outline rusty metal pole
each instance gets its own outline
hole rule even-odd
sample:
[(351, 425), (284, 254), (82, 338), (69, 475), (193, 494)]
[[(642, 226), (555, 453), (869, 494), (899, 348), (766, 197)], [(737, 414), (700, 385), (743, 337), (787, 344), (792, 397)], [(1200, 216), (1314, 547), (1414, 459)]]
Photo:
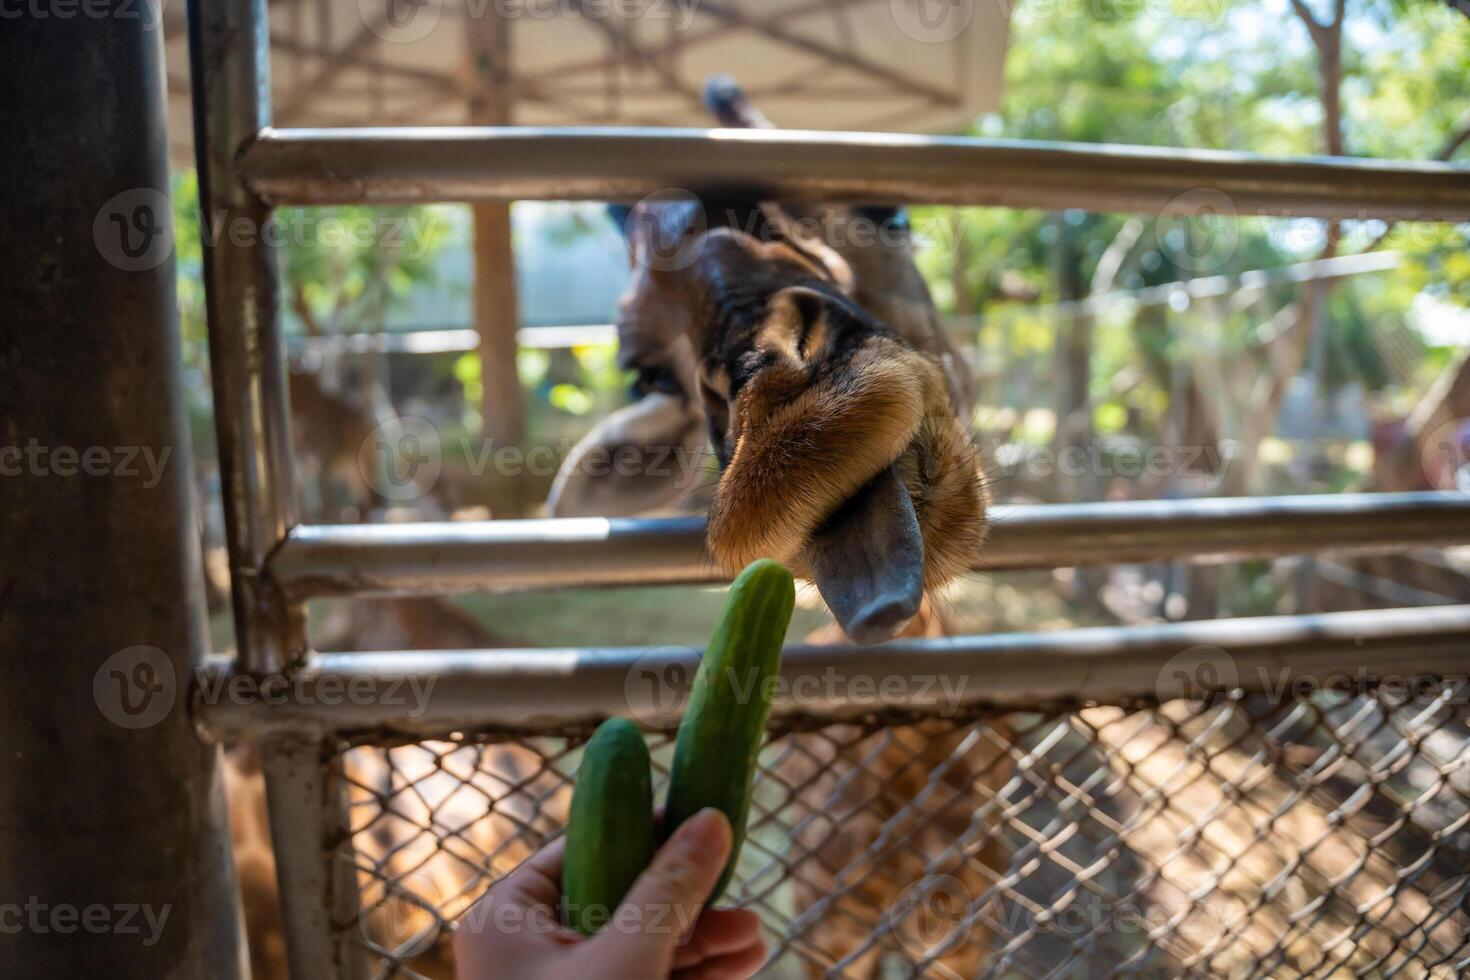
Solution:
[(285, 361), (281, 341), (278, 249), (270, 222), (271, 208), (240, 184), (237, 162), (240, 152), (270, 120), (266, 0), (211, 0), (189, 5), (191, 68), (212, 379), (238, 654), (242, 669), (254, 671), (280, 670), (305, 651), (303, 612), (281, 604), (261, 572), (266, 558), (296, 520)]
[[(189, 5), (190, 49), (210, 343), (212, 378), (238, 646), (236, 668), (242, 672), (265, 673), (291, 668), (305, 652), (304, 608), (282, 600), (264, 573), (265, 560), (297, 519), (280, 315), (278, 237), (270, 231), (271, 208), (241, 184), (238, 156), (271, 121), (267, 0), (209, 0)], [(321, 745), (287, 741), (260, 745), (288, 963), (292, 977), (308, 980), (358, 976), (365, 964), (352, 945), (358, 903), (356, 870), (344, 860), (343, 785), (327, 778)]]
[(0, 570), (0, 726), (0, 786), (0, 975), (17, 977), (236, 978), (245, 972), (218, 752), (199, 740), (189, 718), (186, 685), (205, 651), (204, 606), (181, 376), (168, 177), (162, 39), (157, 5), (104, 2), (69, 6), (26, 5), (0, 29), (1, 167), (10, 177), (0, 232)]

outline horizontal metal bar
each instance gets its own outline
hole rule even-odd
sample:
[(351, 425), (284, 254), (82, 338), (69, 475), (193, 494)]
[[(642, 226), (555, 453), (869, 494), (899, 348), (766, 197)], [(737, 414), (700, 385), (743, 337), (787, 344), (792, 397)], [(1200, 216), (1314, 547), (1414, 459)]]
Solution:
[[(405, 594), (464, 591), (519, 591), (569, 587), (717, 582), (724, 579), (705, 549), (704, 519), (586, 519), (297, 526), (274, 556), (268, 571), (290, 599), (361, 594)], [(1370, 551), (1470, 543), (1470, 498), (1453, 493), (1318, 495), (992, 507), (992, 530), (975, 563), (977, 569), (1002, 570), (1181, 559), (1224, 560), (1323, 551)]]
[[(1134, 289), (1118, 289), (1077, 300), (1026, 305), (1008, 303), (989, 313), (944, 317), (945, 326), (952, 330), (976, 330), (983, 320), (1040, 316), (1057, 317), (1104, 310), (1115, 304), (1159, 305), (1176, 301), (1181, 294), (1193, 300), (1222, 296), (1244, 290), (1259, 290), (1278, 283), (1296, 284), (1394, 270), (1403, 262), (1400, 253), (1389, 251), (1363, 253), (1308, 261), (1228, 275), (1205, 276)], [(431, 327), (367, 333), (292, 336), (287, 338), (291, 355), (359, 353), (417, 354), (458, 353), (477, 349), (479, 336), (474, 327)], [(523, 326), (516, 333), (518, 346), (537, 349), (563, 349), (586, 344), (616, 344), (616, 325), (612, 323)]]
[(1470, 220), (1470, 172), (1449, 164), (1321, 157), (1269, 158), (1229, 152), (1099, 144), (1059, 143), (892, 134), (769, 130), (586, 128), (415, 128), (265, 129), (240, 160), (250, 186), (274, 205), (538, 199), (634, 200), (668, 188), (749, 193), (765, 199), (988, 205), (1042, 209), (1081, 208), (1096, 211), (1266, 214), (1287, 217)]
[[(775, 693), (775, 714), (837, 720), (891, 709), (943, 715), (974, 707), (1021, 709), (1060, 704), (1119, 703), (1142, 697), (1197, 697), (1218, 688), (1291, 694), (1297, 684), (1354, 689), (1371, 682), (1410, 685), (1418, 692), (1439, 677), (1462, 681), (1470, 663), (1470, 606), (1457, 606), (1242, 619), (899, 641), (868, 647), (844, 645), (787, 647)], [(288, 731), (308, 738), (370, 732), (388, 738), (429, 738), (467, 730), (553, 730), (624, 714), (656, 728), (676, 725), (700, 654), (691, 648), (642, 648), (425, 651), (316, 655), (269, 700), (230, 692), (229, 663), (217, 661), (195, 687), (194, 708), (204, 731), (219, 739), (252, 738)]]
[[(376, 353), (421, 355), (465, 352), (478, 349), (479, 333), (472, 327), (429, 328), (365, 333), (295, 336), (288, 338), (288, 348), (293, 355), (314, 354), (330, 355)], [(519, 347), (544, 350), (563, 349), (592, 344), (616, 344), (617, 338), (616, 325), (609, 323), (521, 327), (516, 332), (516, 342)]]
[(1041, 317), (1054, 319), (1088, 313), (1102, 313), (1126, 304), (1144, 307), (1177, 303), (1181, 298), (1192, 301), (1262, 290), (1273, 285), (1328, 281), (1360, 275), (1393, 271), (1403, 263), (1402, 254), (1392, 251), (1375, 251), (1310, 260), (1269, 268), (1248, 270), (1237, 274), (1203, 276), (1132, 289), (1114, 289), (1077, 299), (1025, 305), (1014, 303), (1001, 304), (986, 312), (948, 318), (949, 325), (978, 329), (982, 323)]

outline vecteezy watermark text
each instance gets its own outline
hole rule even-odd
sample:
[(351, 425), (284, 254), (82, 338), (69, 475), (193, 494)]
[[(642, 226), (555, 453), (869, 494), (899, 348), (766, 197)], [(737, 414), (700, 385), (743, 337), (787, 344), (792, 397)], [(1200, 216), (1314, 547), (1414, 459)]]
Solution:
[(1019, 903), (1002, 902), (981, 887), (971, 889), (955, 875), (931, 874), (912, 883), (891, 903), (883, 923), (884, 931), (893, 934), (908, 953), (922, 959), (937, 958), (984, 939), (987, 934), (1014, 936), (1033, 932), (1064, 937), (1115, 935), (1172, 936), (1195, 949), (1223, 936), (1225, 924), (1215, 909), (1203, 903), (1188, 911), (1163, 903), (1079, 901), (1038, 912)]
[(109, 934), (139, 936), (141, 945), (151, 947), (157, 943), (171, 912), (171, 903), (156, 907), (146, 903), (107, 903), (95, 902), (81, 905), (65, 902), (48, 902), (35, 895), (29, 895), (24, 902), (0, 902), (0, 934), (17, 935), (22, 933), (67, 935), (82, 932), (97, 935)]
[(378, 705), (405, 708), (407, 717), (419, 717), (425, 712), (438, 678), (432, 675), (423, 677), (413, 676), (378, 677), (361, 674), (346, 676), (327, 673), (309, 675), (303, 672), (288, 674), (274, 673), (262, 676), (243, 674), (223, 675), (201, 672), (196, 676), (196, 701), (203, 704), (231, 703), (236, 704), (258, 703), (272, 706), (295, 705), (299, 706)]
[[(433, 211), (417, 210), (409, 214), (309, 208), (292, 208), (273, 211), (263, 222), (257, 215), (220, 209), (197, 211), (196, 216), (202, 244), (213, 247), (225, 242), (236, 247), (315, 247), (364, 250), (373, 247), (394, 251), (411, 260), (423, 259), (448, 228), (447, 220)], [(157, 188), (141, 187), (119, 192), (102, 205), (93, 221), (93, 240), (99, 252), (110, 264), (125, 271), (154, 270), (173, 254), (175, 241), (174, 213), (169, 196)]]
[(989, 455), (995, 462), (999, 475), (1012, 476), (1023, 474), (1031, 478), (1096, 476), (1132, 479), (1165, 477), (1172, 475), (1195, 475), (1205, 477), (1207, 487), (1214, 489), (1223, 484), (1228, 468), (1240, 454), (1240, 444), (1232, 439), (1213, 446), (1144, 446), (1122, 441), (1108, 441), (1094, 438), (1081, 445), (1072, 445), (1056, 451), (1049, 447), (1012, 444), (995, 447)]
[[(438, 679), (434, 676), (379, 677), (361, 674), (346, 675), (301, 671), (261, 674), (230, 673), (195, 669), (190, 687), (197, 704), (209, 706), (223, 704), (285, 706), (375, 705), (395, 708), (411, 719), (425, 714)], [(141, 644), (118, 651), (105, 660), (93, 676), (93, 698), (102, 714), (119, 727), (136, 730), (157, 725), (175, 708), (179, 686), (173, 662), (161, 648)]]
[[(580, 906), (562, 902), (561, 906), (567, 913), (581, 913), (577, 918), (596, 926), (598, 931), (609, 930), (622, 934), (687, 935), (694, 925), (701, 910), (700, 904), (626, 902), (614, 909), (601, 904)], [(459, 920), (458, 928), (475, 933), (491, 931), (501, 934), (527, 932), (544, 935), (563, 930), (551, 910), (542, 906), (527, 906), (513, 900), (503, 900), (492, 890), (485, 899), (468, 910)]]
[[(540, 445), (527, 448), (462, 435), (452, 449), (470, 477), (480, 478), (490, 473), (500, 477), (548, 477), (557, 474), (567, 460), (579, 475), (586, 477), (650, 477), (670, 481), (673, 486), (686, 489), (696, 487), (711, 463), (709, 451), (680, 445), (607, 446), (595, 443), (582, 447), (573, 459), (573, 444), (564, 439), (559, 447)], [(434, 423), (417, 416), (399, 416), (385, 420), (368, 433), (356, 454), (360, 473), (370, 488), (387, 500), (406, 502), (425, 496), (435, 488), (444, 468), (445, 445)]]
[[(754, 667), (743, 671), (730, 666), (715, 679), (730, 690), (737, 704), (751, 704), (759, 697), (791, 707), (816, 709), (837, 703), (869, 710), (911, 708), (917, 705), (932, 706), (939, 717), (951, 717), (964, 705), (969, 675), (895, 672), (846, 672), (829, 665), (818, 670), (764, 675)], [(688, 647), (664, 647), (649, 651), (633, 662), (625, 676), (625, 700), (633, 716), (650, 727), (669, 727), (678, 722), (692, 688), (698, 653)]]
[(1216, 695), (1246, 688), (1264, 693), (1273, 700), (1309, 703), (1323, 695), (1345, 698), (1377, 696), (1391, 702), (1422, 705), (1470, 703), (1470, 674), (1447, 674), (1382, 671), (1362, 665), (1332, 672), (1296, 671), (1288, 665), (1273, 667), (1258, 665), (1252, 670), (1242, 671), (1233, 656), (1219, 646), (1199, 645), (1178, 652), (1163, 665), (1156, 679), (1156, 693), (1161, 701), (1180, 699), (1204, 700)]
[[(426, 910), (441, 907), (445, 898), (436, 884), (423, 872), (413, 872), (396, 879), (390, 894), (375, 908), (364, 907), (358, 921), (365, 937), (378, 944), (388, 940), (401, 956), (410, 956), (429, 948), (439, 935), (440, 921)], [(563, 900), (559, 904), (562, 915), (590, 925), (599, 933), (688, 936), (698, 918), (702, 906), (697, 903), (626, 901), (615, 908), (602, 904), (580, 905)], [(547, 905), (526, 904), (515, 898), (504, 898), (494, 889), (457, 919), (457, 930), (477, 934), (492, 933), (505, 936), (524, 934), (546, 936), (565, 932), (556, 911)]]
[(23, 445), (0, 446), (0, 477), (28, 476), (69, 478), (78, 476), (109, 477), (128, 479), (141, 478), (145, 489), (153, 489), (160, 482), (173, 447), (129, 446), (97, 446), (47, 445), (32, 437)]
[(92, 20), (143, 21), (146, 30), (156, 29), (161, 23), (163, 0), (0, 0), (0, 20), (67, 21), (79, 19)]

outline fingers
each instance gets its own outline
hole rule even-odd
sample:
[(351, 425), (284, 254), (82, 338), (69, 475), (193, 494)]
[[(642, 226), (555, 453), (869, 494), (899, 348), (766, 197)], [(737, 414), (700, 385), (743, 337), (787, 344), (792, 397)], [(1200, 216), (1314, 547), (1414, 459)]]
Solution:
[[(635, 882), (624, 901), (624, 905), (662, 909), (684, 909), (701, 906), (718, 880), (731, 850), (733, 833), (724, 814), (712, 808), (706, 808), (687, 820), (655, 855), (651, 864)], [(691, 915), (684, 921), (691, 924), (695, 916)]]
[(753, 912), (741, 909), (709, 909), (704, 911), (689, 938), (676, 948), (673, 967), (677, 971), (719, 957), (741, 951), (752, 945), (760, 944), (760, 920)]
[(455, 955), (477, 963), (492, 945), (511, 942), (517, 945), (547, 943), (557, 946), (579, 943), (582, 937), (561, 924), (559, 913), (560, 878), (565, 844), (564, 836), (552, 842), (526, 860), (510, 874), (496, 884), (459, 918), (454, 938)]
[(754, 944), (736, 952), (704, 961), (688, 968), (675, 971), (672, 975), (676, 980), (745, 980), (757, 972), (765, 960), (766, 952), (763, 944), (757, 939)]
[(556, 906), (561, 892), (561, 878), (566, 839), (563, 835), (544, 847), (522, 863), (509, 875), (491, 889), (491, 893), (505, 901), (519, 901), (525, 904)]
[(704, 809), (684, 823), (655, 855), (651, 864), (636, 881), (614, 916), (613, 926), (600, 933), (590, 942), (600, 947), (614, 976), (621, 965), (629, 968), (629, 975), (667, 976), (671, 969), (678, 940), (690, 932), (703, 904), (719, 878), (732, 848), (732, 833), (728, 820), (718, 810)]

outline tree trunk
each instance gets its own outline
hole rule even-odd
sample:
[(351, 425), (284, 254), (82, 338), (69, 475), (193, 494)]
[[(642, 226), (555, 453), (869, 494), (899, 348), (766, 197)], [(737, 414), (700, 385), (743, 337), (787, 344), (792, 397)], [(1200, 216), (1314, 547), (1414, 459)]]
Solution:
[[(1092, 435), (1090, 395), (1090, 363), (1092, 348), (1093, 318), (1090, 312), (1076, 311), (1059, 315), (1054, 350), (1054, 363), (1056, 427), (1052, 444), (1058, 466), (1058, 496), (1064, 500), (1096, 499), (1098, 492), (1098, 476), (1084, 465), (1081, 472), (1076, 472), (1075, 465), (1088, 459)], [(1085, 297), (1085, 287), (1081, 273), (1081, 256), (1075, 246), (1075, 237), (1061, 213), (1052, 218), (1057, 235), (1054, 251), (1054, 265), (1060, 303), (1075, 302)]]

